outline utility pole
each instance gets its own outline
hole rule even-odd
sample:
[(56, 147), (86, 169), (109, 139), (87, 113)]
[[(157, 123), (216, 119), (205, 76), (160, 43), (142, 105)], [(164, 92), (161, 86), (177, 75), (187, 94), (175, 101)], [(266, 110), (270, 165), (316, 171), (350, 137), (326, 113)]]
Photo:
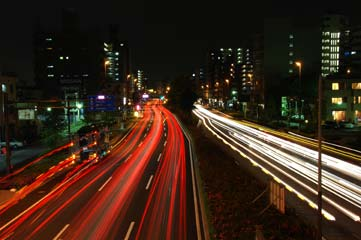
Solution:
[(8, 98), (8, 94), (5, 90), (5, 92), (3, 92), (4, 100), (4, 118), (5, 132), (6, 150), (6, 164), (7, 174), (11, 173), (11, 155), (9, 130), (9, 109)]
[(67, 121), (68, 125), (67, 123), (68, 131), (68, 137), (70, 143), (72, 141), (71, 136), (70, 121), (70, 102), (68, 97), (67, 99), (67, 103), (66, 101), (67, 109)]
[(318, 231), (318, 238), (316, 239), (321, 240), (322, 238), (322, 130), (321, 126), (322, 116), (322, 76), (319, 77), (318, 88), (318, 139), (318, 188), (317, 186), (318, 198), (317, 204), (318, 208), (318, 219), (317, 223)]

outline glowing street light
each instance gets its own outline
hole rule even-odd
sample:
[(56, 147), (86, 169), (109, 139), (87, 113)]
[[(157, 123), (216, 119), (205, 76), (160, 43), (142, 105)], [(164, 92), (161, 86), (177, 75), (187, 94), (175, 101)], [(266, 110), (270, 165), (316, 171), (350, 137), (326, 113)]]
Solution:
[(301, 78), (302, 64), (300, 61), (296, 61), (295, 64), (299, 69), (299, 87), (301, 87)]
[(104, 67), (105, 77), (106, 79), (106, 75), (107, 65), (110, 65), (110, 61), (108, 60), (107, 59), (104, 63)]
[(78, 109), (82, 109), (83, 108), (83, 104), (81, 103), (77, 103), (76, 106)]

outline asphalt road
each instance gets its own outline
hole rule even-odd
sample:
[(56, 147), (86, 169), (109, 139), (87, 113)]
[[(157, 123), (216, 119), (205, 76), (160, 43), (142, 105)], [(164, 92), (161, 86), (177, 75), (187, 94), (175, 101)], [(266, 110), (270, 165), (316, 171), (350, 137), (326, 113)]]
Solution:
[[(199, 106), (193, 111), (201, 120), (206, 128), (223, 141), (223, 143), (229, 146), (245, 159), (248, 159), (251, 164), (256, 167), (261, 169), (270, 179), (283, 185), (291, 192), (300, 199), (308, 204), (310, 208), (317, 209), (317, 152), (300, 144), (293, 142), (293, 136), (290, 136), (288, 140), (278, 137), (256, 128), (245, 125), (212, 113)], [(361, 239), (360, 223), (361, 203), (361, 169), (359, 166), (331, 155), (323, 153), (322, 157), (323, 161), (322, 182), (323, 180), (323, 206), (322, 210), (325, 218), (324, 223), (330, 222), (330, 225), (325, 227), (324, 235), (327, 239), (334, 239), (334, 231), (330, 231), (337, 224), (348, 231), (342, 233), (344, 239)], [(326, 153), (333, 153), (329, 148)], [(354, 155), (351, 152), (347, 157)]]
[(0, 213), (0, 239), (150, 239), (202, 239), (200, 232), (199, 215), (194, 205), (198, 205), (196, 189), (192, 180), (189, 144), (175, 118), (164, 107), (146, 107), (144, 118), (137, 123), (134, 128), (107, 156), (97, 163), (89, 162), (65, 176), (55, 176), (53, 180), (38, 188), (18, 203)]

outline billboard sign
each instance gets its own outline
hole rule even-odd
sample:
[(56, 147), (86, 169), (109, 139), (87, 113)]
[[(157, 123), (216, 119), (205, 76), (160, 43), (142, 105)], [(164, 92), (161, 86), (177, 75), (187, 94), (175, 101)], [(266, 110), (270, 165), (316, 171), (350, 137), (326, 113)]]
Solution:
[(115, 97), (111, 95), (96, 95), (92, 96), (88, 96), (89, 104), (88, 110), (91, 111), (114, 111), (116, 110), (115, 101)]
[(34, 120), (35, 118), (35, 113), (34, 109), (20, 109), (22, 110), (18, 110), (18, 116), (19, 120)]

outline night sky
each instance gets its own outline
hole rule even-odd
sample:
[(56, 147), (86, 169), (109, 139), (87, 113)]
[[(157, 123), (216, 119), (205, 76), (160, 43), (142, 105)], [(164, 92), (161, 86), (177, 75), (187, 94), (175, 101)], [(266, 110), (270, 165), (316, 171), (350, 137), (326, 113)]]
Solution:
[[(66, 0), (58, 1), (37, 0), (37, 1), (7, 1), (1, 3), (0, 24), (1, 33), (0, 42), (0, 71), (17, 73), (20, 79), (28, 82), (33, 80), (32, 65), (32, 33), (35, 22), (40, 21), (43, 25), (51, 27), (59, 25), (61, 8), (73, 8), (78, 12), (81, 28), (88, 28), (95, 26), (107, 27), (109, 23), (119, 23), (121, 31), (121, 37), (129, 42), (131, 49), (133, 69), (143, 69), (151, 81), (174, 77), (180, 74), (189, 73), (205, 63), (205, 52), (207, 48), (216, 47), (238, 47), (249, 34), (261, 29), (264, 17), (281, 16), (296, 16), (302, 18), (316, 18), (322, 13), (330, 10), (357, 16), (358, 0), (346, 1), (321, 1), (303, 1), (281, 1), (277, 4), (272, 1), (229, 1), (225, 0), (219, 1), (157, 1), (147, 0), (117, 1), (105, 0), (96, 2), (83, 0), (73, 1)], [(336, 5), (343, 3), (347, 5)]]

